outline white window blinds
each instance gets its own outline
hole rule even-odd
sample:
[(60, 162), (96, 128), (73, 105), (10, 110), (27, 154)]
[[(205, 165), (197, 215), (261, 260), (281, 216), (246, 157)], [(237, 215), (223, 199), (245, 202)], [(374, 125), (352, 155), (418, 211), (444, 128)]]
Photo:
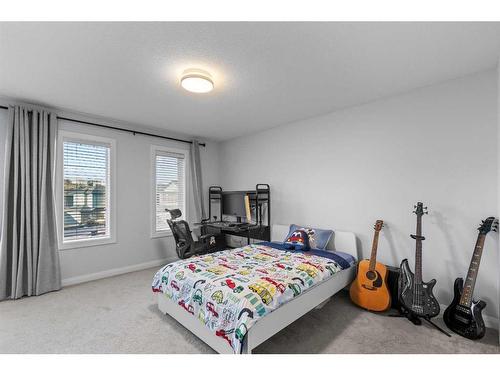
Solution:
[(64, 242), (75, 240), (80, 240), (109, 237), (110, 231), (109, 225), (110, 149), (109, 145), (94, 144), (76, 141), (64, 141), (63, 147), (64, 203)]
[(164, 209), (180, 209), (185, 217), (185, 158), (183, 154), (169, 152), (158, 150), (155, 151), (155, 232), (159, 232), (169, 230), (167, 219), (171, 217)]

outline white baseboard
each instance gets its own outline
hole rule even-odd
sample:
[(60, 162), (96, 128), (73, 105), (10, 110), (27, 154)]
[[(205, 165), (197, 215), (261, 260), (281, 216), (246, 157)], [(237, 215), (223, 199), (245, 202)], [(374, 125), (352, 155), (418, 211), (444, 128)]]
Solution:
[[(499, 328), (499, 320), (498, 318), (483, 314), (482, 316), (486, 327), (491, 328), (498, 330)], [(439, 317), (441, 317), (448, 306), (443, 304), (440, 304), (441, 311), (440, 312)]]
[(62, 286), (64, 287), (91, 281), (105, 278), (141, 270), (157, 266), (160, 266), (171, 262), (177, 260), (177, 258), (166, 258), (133, 265), (117, 268), (107, 270), (95, 273), (89, 274), (68, 278), (62, 280)]

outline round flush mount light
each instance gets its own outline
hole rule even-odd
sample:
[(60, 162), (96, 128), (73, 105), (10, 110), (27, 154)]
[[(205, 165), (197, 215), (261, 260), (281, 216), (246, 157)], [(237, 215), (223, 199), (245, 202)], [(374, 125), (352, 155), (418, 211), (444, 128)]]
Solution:
[(186, 90), (190, 92), (197, 93), (208, 93), (214, 89), (214, 84), (211, 75), (207, 72), (203, 70), (197, 69), (189, 69), (184, 71), (181, 80), (181, 86)]

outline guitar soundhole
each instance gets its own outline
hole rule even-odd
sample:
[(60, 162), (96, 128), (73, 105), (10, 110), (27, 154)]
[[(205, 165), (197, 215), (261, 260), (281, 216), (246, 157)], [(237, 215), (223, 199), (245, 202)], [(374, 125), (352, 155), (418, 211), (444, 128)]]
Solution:
[(375, 280), (377, 277), (377, 275), (375, 271), (369, 271), (366, 273), (366, 277), (370, 280)]

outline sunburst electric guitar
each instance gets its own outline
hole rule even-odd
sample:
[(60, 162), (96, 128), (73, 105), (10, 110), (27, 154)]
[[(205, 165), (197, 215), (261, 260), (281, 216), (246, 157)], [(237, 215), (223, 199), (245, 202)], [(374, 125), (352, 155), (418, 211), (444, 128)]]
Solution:
[(376, 261), (379, 234), (383, 226), (383, 220), (377, 220), (374, 227), (374, 235), (370, 260), (365, 259), (359, 262), (357, 273), (357, 277), (351, 285), (350, 290), (350, 296), (352, 301), (359, 306), (371, 311), (385, 311), (390, 307), (391, 299), (389, 291), (387, 287), (387, 270), (386, 266)]

